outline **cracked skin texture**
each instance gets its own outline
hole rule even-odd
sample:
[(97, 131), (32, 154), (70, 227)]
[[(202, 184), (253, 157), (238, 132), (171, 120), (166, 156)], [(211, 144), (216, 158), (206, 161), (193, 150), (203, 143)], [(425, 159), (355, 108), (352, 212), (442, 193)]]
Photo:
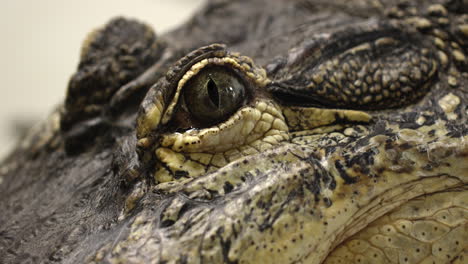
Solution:
[[(135, 21), (120, 18), (93, 32), (84, 43), (79, 69), (71, 79), (65, 104), (26, 136), (0, 167), (0, 263), (453, 263), (466, 263), (468, 255), (468, 157), (467, 101), (468, 7), (461, 1), (260, 1), (212, 1), (187, 23), (174, 31), (158, 36), (148, 27)], [(188, 109), (184, 92), (193, 77), (203, 73), (210, 66), (225, 67), (242, 80), (246, 90), (245, 98), (232, 114), (206, 123), (196, 120)]]

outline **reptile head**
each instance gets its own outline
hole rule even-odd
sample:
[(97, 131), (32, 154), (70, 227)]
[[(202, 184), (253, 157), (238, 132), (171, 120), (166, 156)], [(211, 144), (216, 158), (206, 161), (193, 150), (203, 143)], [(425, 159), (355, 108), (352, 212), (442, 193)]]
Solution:
[[(466, 82), (460, 67), (464, 62), (455, 60), (449, 65), (447, 52), (462, 53), (457, 43), (447, 50), (428, 29), (429, 18), (415, 16), (410, 18), (378, 20), (349, 17), (321, 32), (311, 22), (301, 26), (299, 39), (296, 31), (281, 32), (281, 38), (296, 40), (274, 51), (275, 57), (257, 55), (252, 58), (239, 54), (222, 45), (215, 44), (197, 49), (181, 59), (150, 90), (143, 102), (137, 120), (137, 142), (139, 157), (149, 170), (153, 191), (170, 197), (155, 220), (136, 226), (132, 232), (148, 239), (158, 233), (163, 236), (146, 250), (153, 249), (159, 261), (197, 258), (202, 262), (302, 262), (319, 263), (323, 261), (350, 261), (360, 255), (352, 251), (346, 253), (353, 235), (383, 216), (400, 210), (412, 200), (434, 192), (457, 190), (455, 197), (466, 197), (466, 192), (455, 188), (466, 188), (468, 147), (466, 143), (466, 93), (457, 88)], [(386, 262), (385, 248), (395, 244), (387, 241), (373, 247), (371, 260)], [(455, 257), (462, 247), (451, 248), (448, 242), (440, 246)], [(402, 252), (408, 259), (419, 246), (415, 243)], [(456, 87), (450, 89), (449, 78), (456, 78)], [(432, 232), (423, 227), (410, 232)], [(396, 225), (396, 221), (386, 221), (381, 225)], [(279, 43), (279, 39), (272, 37), (269, 43)], [(444, 7), (431, 5), (430, 10)], [(152, 214), (141, 214), (147, 220)]]
[(151, 89), (142, 105), (138, 119), (137, 134), (141, 160), (149, 160), (156, 153), (155, 183), (171, 181), (177, 178), (193, 178), (215, 171), (233, 161), (287, 144), (311, 132), (314, 128), (336, 125), (344, 126), (360, 122), (367, 123), (371, 121), (371, 112), (364, 112), (350, 109), (380, 110), (403, 107), (414, 102), (428, 92), (428, 88), (436, 75), (439, 63), (435, 54), (427, 47), (417, 44), (417, 37), (389, 25), (367, 20), (365, 26), (358, 23), (329, 35), (308, 39), (287, 51), (287, 59), (281, 62), (275, 61), (264, 68), (255, 65), (251, 58), (227, 51), (224, 46), (216, 44), (198, 49), (178, 61), (160, 81)]
[(154, 86), (143, 103), (138, 120), (137, 135), (142, 159), (151, 159), (156, 160), (154, 176), (156, 184), (181, 179), (190, 179), (216, 171), (230, 163), (250, 154), (258, 153), (288, 139), (288, 129), (280, 109), (266, 89), (271, 82), (263, 69), (255, 65), (250, 58), (227, 52), (223, 45), (212, 45), (195, 51), (182, 59), (170, 70), (168, 75)]
[[(79, 221), (80, 227), (62, 247), (51, 255), (93, 262), (119, 263), (390, 263), (395, 260), (406, 263), (463, 261), (466, 257), (468, 212), (467, 73), (468, 17), (463, 12), (467, 6), (459, 1), (448, 1), (441, 4), (388, 1), (318, 1), (213, 1), (182, 28), (158, 38), (143, 25), (121, 19), (114, 21), (90, 37), (83, 48), (82, 67), (71, 81), (59, 132), (64, 146), (58, 152), (72, 169), (67, 175), (100, 175), (96, 181), (82, 188), (86, 196), (79, 212), (60, 215), (66, 223)], [(92, 89), (102, 86), (107, 89), (96, 91)]]

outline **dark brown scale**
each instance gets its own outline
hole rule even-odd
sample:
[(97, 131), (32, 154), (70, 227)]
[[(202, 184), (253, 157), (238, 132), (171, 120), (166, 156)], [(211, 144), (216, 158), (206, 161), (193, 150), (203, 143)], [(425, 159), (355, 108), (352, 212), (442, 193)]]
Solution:
[[(286, 104), (297, 105), (310, 105), (328, 107), (334, 107), (350, 109), (381, 109), (401, 107), (414, 102), (427, 92), (428, 83), (435, 77), (438, 65), (434, 55), (418, 45), (415, 41), (410, 43), (404, 39), (408, 36), (403, 35), (395, 37), (385, 37), (372, 41), (357, 44), (330, 57), (324, 59), (315, 65), (284, 80), (274, 82), (270, 87), (273, 93)], [(333, 43), (333, 39), (329, 41)]]

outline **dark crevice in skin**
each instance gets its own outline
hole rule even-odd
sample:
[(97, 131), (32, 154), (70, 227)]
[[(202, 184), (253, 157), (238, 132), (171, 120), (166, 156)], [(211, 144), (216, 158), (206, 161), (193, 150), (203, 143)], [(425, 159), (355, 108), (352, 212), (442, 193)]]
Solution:
[[(364, 153), (350, 157), (345, 157), (344, 156), (345, 160), (346, 167), (351, 168), (356, 164), (359, 171), (362, 175), (367, 175), (371, 177), (372, 175), (370, 169), (369, 171), (369, 166), (373, 164), (374, 162), (374, 155), (377, 154), (373, 150), (369, 150)], [(341, 163), (339, 164), (340, 168), (339, 170), (337, 166), (337, 168), (340, 173), (341, 178), (342, 177), (347, 177), (347, 175), (342, 169), (342, 165)], [(352, 178), (349, 180), (351, 184), (356, 179)], [(355, 147), (358, 148), (360, 147)]]
[(324, 108), (328, 108), (333, 105), (332, 103), (320, 100), (320, 99), (313, 96), (306, 96), (295, 91), (282, 91), (287, 89), (287, 87), (280, 84), (273, 83), (269, 85), (269, 89), (271, 89), (273, 97), (278, 101), (282, 103), (282, 105), (289, 106), (313, 107)]
[[(347, 127), (352, 127), (359, 130), (359, 128), (355, 126), (360, 125), (366, 125), (373, 124), (378, 121), (377, 119), (372, 117), (372, 119), (368, 122), (355, 121), (346, 119), (346, 117), (342, 118), (343, 117), (336, 116), (334, 121), (328, 124), (320, 126), (314, 127), (314, 129), (318, 129), (318, 130), (322, 129), (326, 129), (328, 127), (332, 127), (336, 125), (342, 126), (342, 128), (333, 129), (336, 133), (337, 132), (343, 133), (344, 129), (349, 128)], [(292, 129), (288, 132), (293, 133), (302, 131), (302, 129)], [(315, 107), (320, 108), (322, 107), (312, 106), (307, 106), (310, 107)], [(286, 123), (288, 123), (288, 120), (285, 116)], [(296, 143), (292, 142), (290, 143), (294, 144), (301, 145)]]
[(234, 187), (230, 182), (226, 181), (224, 184), (223, 188), (226, 194), (231, 192), (234, 188)]
[(336, 161), (335, 162), (335, 167), (337, 170), (340, 176), (345, 182), (345, 184), (353, 184), (357, 182), (359, 180), (354, 177), (349, 176), (347, 172), (346, 172), (342, 163), (338, 160)]
[[(180, 230), (180, 235), (182, 236), (188, 232), (192, 230), (193, 225), (197, 224), (196, 223), (194, 220), (194, 219), (199, 216), (197, 215), (203, 213), (203, 211), (201, 210), (193, 210), (191, 214), (189, 215), (191, 216), (188, 221), (185, 222), (183, 227), (181, 231)], [(201, 209), (199, 208), (198, 208), (196, 209)]]
[(224, 263), (232, 264), (236, 264), (239, 262), (237, 261), (231, 261), (229, 258), (229, 251), (231, 246), (231, 242), (229, 239), (225, 240), (224, 239), (222, 235), (224, 231), (224, 227), (220, 227), (218, 230), (217, 235), (220, 241), (220, 245), (222, 250), (223, 260), (224, 258)]
[(273, 225), (276, 221), (282, 214), (283, 212), (294, 198), (298, 196), (297, 192), (294, 191), (289, 193), (287, 197), (284, 201), (280, 206), (280, 209), (273, 216), (269, 215), (265, 220), (264, 222), (260, 224), (258, 228), (261, 232), (265, 232), (266, 230), (271, 229)]
[[(319, 158), (312, 155), (305, 158), (301, 157), (290, 151), (289, 152), (290, 154), (310, 164), (310, 168), (304, 169), (299, 171), (299, 175), (302, 179), (306, 188), (315, 196), (315, 201), (318, 202), (322, 193), (323, 189), (335, 190), (337, 184), (335, 179), (329, 171), (327, 171), (319, 161)], [(327, 200), (326, 204), (331, 204), (332, 202), (331, 200)], [(311, 170), (314, 172), (311, 174)]]
[[(155, 197), (151, 196), (147, 196), (143, 199), (145, 203), (140, 203), (143, 204), (147, 203), (149, 204), (153, 203), (153, 205), (156, 201), (157, 209), (152, 212), (154, 216), (155, 221), (155, 225), (161, 228), (164, 228), (172, 226), (175, 222), (175, 221), (171, 219), (169, 220), (163, 220), (163, 214), (165, 210), (169, 207), (176, 197), (176, 195), (161, 195), (159, 194)], [(142, 207), (135, 211), (141, 210), (145, 210), (146, 209)]]
[(187, 171), (179, 170), (177, 171), (175, 171), (174, 176), (175, 179), (179, 179), (183, 177), (188, 177), (189, 175)]

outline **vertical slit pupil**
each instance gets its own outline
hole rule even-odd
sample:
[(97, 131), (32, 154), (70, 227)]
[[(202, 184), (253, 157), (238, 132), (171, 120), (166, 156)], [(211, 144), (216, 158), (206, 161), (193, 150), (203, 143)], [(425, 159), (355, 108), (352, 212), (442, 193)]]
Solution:
[(215, 82), (210, 78), (209, 79), (207, 85), (207, 89), (208, 95), (210, 99), (214, 104), (218, 109), (220, 105), (220, 100), (219, 95), (218, 88)]

